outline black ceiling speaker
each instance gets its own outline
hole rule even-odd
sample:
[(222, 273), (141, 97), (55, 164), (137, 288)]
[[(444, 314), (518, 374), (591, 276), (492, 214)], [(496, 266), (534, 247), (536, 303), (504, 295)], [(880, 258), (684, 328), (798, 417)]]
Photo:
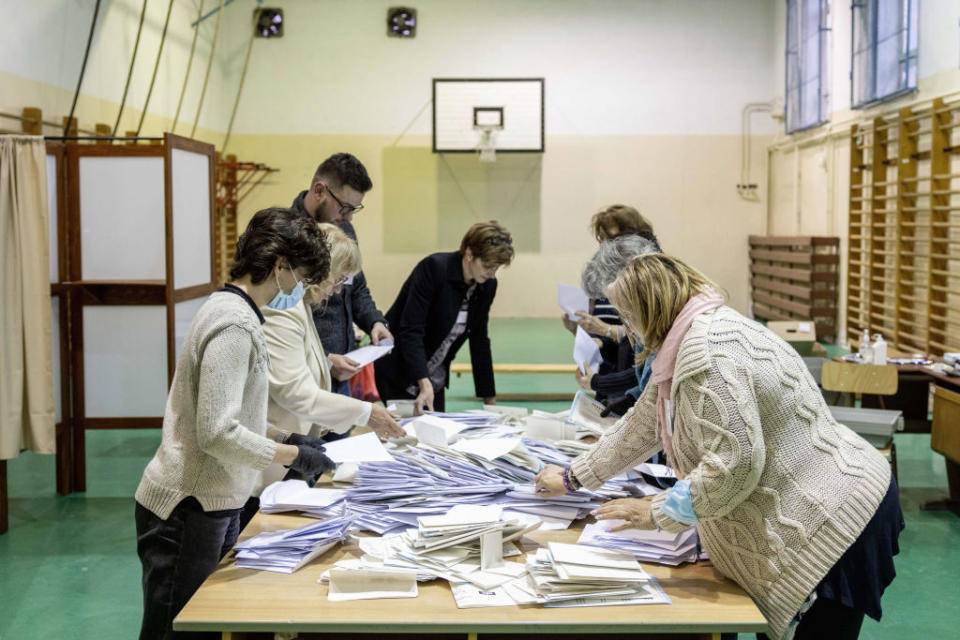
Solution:
[(412, 38), (416, 36), (417, 16), (417, 12), (415, 8), (401, 7), (393, 7), (388, 9), (387, 14), (387, 35), (393, 37), (408, 38)]
[(278, 8), (263, 8), (254, 10), (256, 19), (255, 36), (269, 38), (283, 36), (283, 10)]

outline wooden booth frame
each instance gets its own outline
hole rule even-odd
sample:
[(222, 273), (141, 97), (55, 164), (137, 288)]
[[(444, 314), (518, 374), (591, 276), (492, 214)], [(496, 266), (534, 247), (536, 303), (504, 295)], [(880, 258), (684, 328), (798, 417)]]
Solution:
[[(69, 361), (71, 421), (70, 483), (67, 491), (84, 491), (86, 487), (86, 464), (85, 433), (86, 429), (127, 429), (158, 428), (162, 426), (163, 416), (110, 417), (86, 415), (86, 382), (84, 368), (84, 307), (91, 306), (151, 305), (165, 306), (166, 316), (167, 385), (172, 381), (176, 363), (175, 304), (211, 294), (216, 287), (214, 211), (215, 185), (215, 154), (213, 145), (166, 133), (162, 145), (66, 145), (65, 160), (66, 223), (67, 237), (60, 239), (61, 255), (65, 244), (68, 257), (68, 281), (61, 285), (69, 290)], [(84, 280), (82, 276), (82, 245), (79, 231), (82, 227), (82, 213), (80, 209), (80, 159), (86, 157), (162, 157), (164, 161), (164, 217), (164, 279), (120, 280)], [(174, 234), (172, 161), (173, 151), (178, 149), (207, 156), (209, 172), (210, 277), (207, 283), (174, 289)]]

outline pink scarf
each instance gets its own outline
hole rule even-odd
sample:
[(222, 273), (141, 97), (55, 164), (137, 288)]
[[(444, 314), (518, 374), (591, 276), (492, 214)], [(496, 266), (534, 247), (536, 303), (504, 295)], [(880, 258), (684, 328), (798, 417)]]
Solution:
[(674, 454), (672, 444), (672, 428), (669, 421), (673, 418), (668, 409), (671, 396), (672, 384), (676, 361), (680, 345), (695, 318), (701, 314), (715, 309), (723, 304), (725, 298), (712, 288), (705, 293), (699, 294), (690, 298), (676, 318), (653, 363), (650, 381), (658, 385), (657, 408), (663, 446), (670, 467), (674, 468)]

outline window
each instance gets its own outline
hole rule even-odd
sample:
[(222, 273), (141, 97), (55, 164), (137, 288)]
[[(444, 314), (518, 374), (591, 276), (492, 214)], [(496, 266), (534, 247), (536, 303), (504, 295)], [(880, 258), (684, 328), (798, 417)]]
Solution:
[(829, 0), (787, 0), (785, 121), (788, 134), (819, 125), (827, 120), (829, 111), (828, 78), (828, 44), (829, 28), (827, 24), (829, 13)]
[(851, 103), (855, 109), (895, 97), (916, 89), (917, 83), (918, 15), (918, 0), (854, 0), (851, 5), (852, 17), (852, 52)]

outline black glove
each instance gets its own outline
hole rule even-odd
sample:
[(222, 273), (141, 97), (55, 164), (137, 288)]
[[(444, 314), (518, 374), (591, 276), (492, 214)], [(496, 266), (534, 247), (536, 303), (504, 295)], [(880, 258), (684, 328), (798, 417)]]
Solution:
[(623, 415), (636, 403), (632, 396), (625, 394), (626, 395), (608, 399), (604, 401), (605, 408), (601, 412), (601, 417), (607, 417), (612, 414), (619, 417)]
[(282, 443), (297, 446), (308, 446), (321, 451), (321, 452), (325, 451), (325, 441), (321, 438), (308, 435), (304, 435), (294, 432), (288, 434)]
[(298, 448), (298, 454), (294, 461), (289, 465), (289, 468), (306, 476), (310, 476), (322, 474), (326, 471), (336, 469), (336, 463), (326, 456), (322, 448), (316, 448), (306, 445), (300, 445)]

